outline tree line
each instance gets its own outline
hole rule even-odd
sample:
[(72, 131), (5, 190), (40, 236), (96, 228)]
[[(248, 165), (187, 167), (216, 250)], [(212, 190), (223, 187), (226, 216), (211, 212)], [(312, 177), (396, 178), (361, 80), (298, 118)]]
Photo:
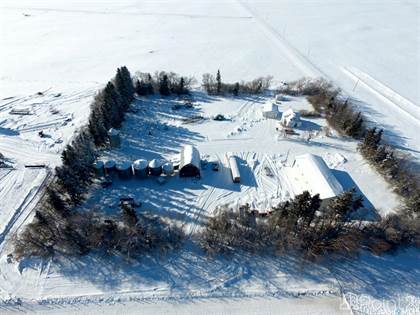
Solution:
[(113, 128), (120, 128), (124, 120), (124, 116), (134, 98), (135, 89), (132, 77), (126, 66), (118, 68), (114, 78), (105, 85), (95, 96), (90, 108), (88, 124), (80, 129), (70, 144), (66, 145), (61, 155), (62, 165), (56, 167), (54, 176), (45, 190), (45, 194), (37, 205), (34, 219), (15, 240), (15, 255), (17, 259), (30, 256), (50, 257), (58, 253), (68, 255), (83, 255), (93, 250), (133, 257), (142, 253), (158, 249), (162, 251), (175, 247), (183, 237), (182, 230), (158, 218), (153, 217), (144, 212), (139, 216), (130, 205), (122, 205), (120, 215), (109, 216), (93, 211), (75, 210), (77, 206), (84, 200), (89, 187), (93, 181), (93, 164), (97, 156), (97, 151), (105, 146), (108, 140), (108, 129)]
[(135, 85), (135, 91), (139, 96), (143, 96), (152, 95), (158, 93), (163, 96), (168, 96), (172, 94), (179, 96), (189, 94), (192, 86), (196, 81), (194, 77), (181, 76), (173, 72), (156, 71), (153, 76), (150, 73), (136, 72)]
[(226, 83), (222, 81), (222, 77), (219, 69), (215, 76), (209, 73), (204, 74), (202, 80), (202, 86), (206, 93), (210, 95), (220, 95), (231, 94), (237, 96), (240, 94), (261, 94), (270, 88), (272, 78), (271, 76), (263, 77), (258, 78), (248, 82), (242, 81), (234, 83)]
[(377, 222), (367, 222), (352, 219), (352, 214), (362, 206), (362, 199), (356, 195), (354, 190), (350, 190), (333, 199), (325, 205), (321, 201), (318, 195), (312, 195), (306, 191), (289, 201), (280, 204), (272, 209), (271, 214), (264, 218), (257, 218), (254, 212), (246, 205), (239, 211), (223, 208), (218, 211), (216, 215), (207, 219), (203, 230), (198, 237), (199, 242), (204, 250), (210, 254), (233, 254), (239, 250), (261, 255), (280, 255), (288, 253), (296, 253), (306, 260), (316, 261), (326, 258), (339, 258), (357, 255), (362, 250), (367, 249), (377, 254), (392, 251), (404, 246), (420, 246), (419, 229), (420, 225), (418, 221), (414, 222), (405, 217), (394, 215), (384, 218)]

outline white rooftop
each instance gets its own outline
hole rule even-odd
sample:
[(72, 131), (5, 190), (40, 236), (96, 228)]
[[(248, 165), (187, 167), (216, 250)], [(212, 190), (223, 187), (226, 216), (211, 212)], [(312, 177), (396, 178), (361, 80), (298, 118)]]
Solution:
[(326, 199), (334, 197), (342, 193), (343, 192), (343, 188), (322, 158), (322, 157), (312, 154), (305, 154), (296, 157), (291, 173), (293, 177), (294, 186), (294, 191), (298, 194), (308, 190), (312, 195), (316, 194), (320, 194), (321, 199)]

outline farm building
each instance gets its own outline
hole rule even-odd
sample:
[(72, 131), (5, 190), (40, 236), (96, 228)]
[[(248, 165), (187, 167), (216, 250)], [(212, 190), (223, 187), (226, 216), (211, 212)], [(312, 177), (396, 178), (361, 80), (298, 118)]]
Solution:
[(264, 104), (263, 111), (263, 117), (265, 118), (274, 119), (278, 119), (280, 114), (277, 105), (270, 101)]
[(134, 161), (132, 166), (133, 166), (134, 173), (137, 178), (143, 178), (147, 177), (148, 173), (148, 161), (143, 159), (139, 159), (139, 160)]
[(94, 162), (93, 167), (97, 176), (103, 176), (105, 172), (104, 166), (104, 162), (100, 160), (98, 160)]
[(128, 179), (131, 177), (132, 173), (132, 166), (131, 162), (125, 161), (120, 161), (116, 164), (116, 168), (118, 175), (120, 179)]
[(237, 159), (237, 157), (231, 154), (227, 154), (227, 156), (226, 156), (231, 172), (232, 179), (234, 183), (239, 183), (240, 181), (240, 174)]
[(295, 128), (293, 127), (299, 127), (301, 124), (300, 117), (300, 113), (292, 111), (294, 110), (290, 108), (284, 112), (283, 113), (281, 119), (281, 123), (283, 126)]
[(104, 167), (106, 175), (111, 175), (115, 173), (116, 169), (116, 162), (113, 160), (109, 160), (105, 162)]
[(196, 148), (190, 145), (185, 145), (182, 149), (180, 155), (179, 177), (200, 177), (201, 175), (200, 170), (200, 166), (201, 160), (199, 152)]
[(168, 176), (173, 174), (174, 172), (174, 168), (172, 163), (171, 162), (167, 162), (163, 164), (162, 167), (163, 174), (168, 175)]
[(148, 167), (150, 176), (151, 175), (156, 176), (160, 176), (162, 172), (162, 165), (161, 161), (157, 160), (158, 159), (154, 159), (150, 161)]
[(342, 193), (343, 189), (341, 185), (337, 180), (323, 159), (319, 156), (311, 154), (306, 154), (297, 156), (293, 164), (291, 171), (293, 177), (294, 191), (297, 195), (305, 191), (309, 191), (312, 195), (316, 194), (320, 194), (321, 199), (327, 199), (335, 197)]

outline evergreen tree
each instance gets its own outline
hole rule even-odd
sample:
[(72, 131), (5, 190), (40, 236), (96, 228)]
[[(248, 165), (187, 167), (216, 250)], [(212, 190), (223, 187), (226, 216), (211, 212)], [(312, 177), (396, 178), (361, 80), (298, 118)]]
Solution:
[(88, 129), (93, 138), (94, 142), (96, 146), (101, 146), (106, 143), (107, 137), (107, 130), (105, 126), (104, 119), (104, 118), (99, 108), (92, 108), (88, 123)]
[(170, 95), (170, 91), (168, 77), (165, 73), (160, 80), (159, 85), (159, 93), (164, 96), (168, 96)]
[(221, 94), (222, 86), (222, 82), (221, 77), (220, 70), (217, 71), (216, 80), (216, 90), (217, 94)]
[(233, 91), (232, 92), (234, 96), (238, 96), (239, 92), (239, 84), (240, 83), (236, 82), (233, 88)]

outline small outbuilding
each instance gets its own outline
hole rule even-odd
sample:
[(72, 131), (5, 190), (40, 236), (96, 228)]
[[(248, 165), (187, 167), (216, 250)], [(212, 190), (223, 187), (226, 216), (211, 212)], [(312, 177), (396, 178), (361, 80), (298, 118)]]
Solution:
[(110, 128), (108, 132), (109, 142), (110, 140), (110, 145), (112, 148), (116, 148), (120, 146), (121, 142), (120, 132), (116, 129), (114, 128)]
[(226, 156), (231, 172), (232, 180), (235, 183), (239, 183), (240, 181), (240, 173), (238, 165), (237, 157), (233, 155), (228, 153)]
[(280, 114), (278, 108), (278, 106), (274, 103), (270, 101), (264, 104), (263, 111), (263, 116), (264, 118), (273, 119), (278, 119)]
[(179, 177), (201, 177), (200, 166), (201, 160), (200, 155), (198, 149), (190, 145), (185, 145), (182, 149), (180, 155)]
[(160, 176), (162, 173), (162, 162), (157, 159), (154, 159), (150, 161), (148, 165), (149, 174), (153, 176)]
[(113, 160), (109, 160), (105, 162), (104, 166), (105, 174), (110, 176), (111, 175), (115, 174), (116, 170), (116, 162)]
[(118, 175), (120, 179), (127, 179), (131, 178), (132, 174), (132, 166), (131, 162), (127, 161), (121, 161), (116, 164), (116, 168)]
[(319, 194), (321, 199), (327, 199), (335, 197), (339, 195), (344, 191), (341, 185), (323, 159), (319, 156), (312, 154), (305, 154), (296, 157), (292, 167), (293, 180), (295, 193), (301, 193), (304, 191), (309, 191), (312, 195)]
[(148, 161), (144, 159), (139, 159), (135, 161), (134, 161), (132, 165), (135, 176), (142, 179), (147, 177), (148, 173)]
[(281, 123), (283, 126), (295, 128), (296, 127), (300, 127), (301, 123), (300, 118), (300, 113), (298, 112), (293, 111), (291, 108), (283, 112), (281, 119)]

